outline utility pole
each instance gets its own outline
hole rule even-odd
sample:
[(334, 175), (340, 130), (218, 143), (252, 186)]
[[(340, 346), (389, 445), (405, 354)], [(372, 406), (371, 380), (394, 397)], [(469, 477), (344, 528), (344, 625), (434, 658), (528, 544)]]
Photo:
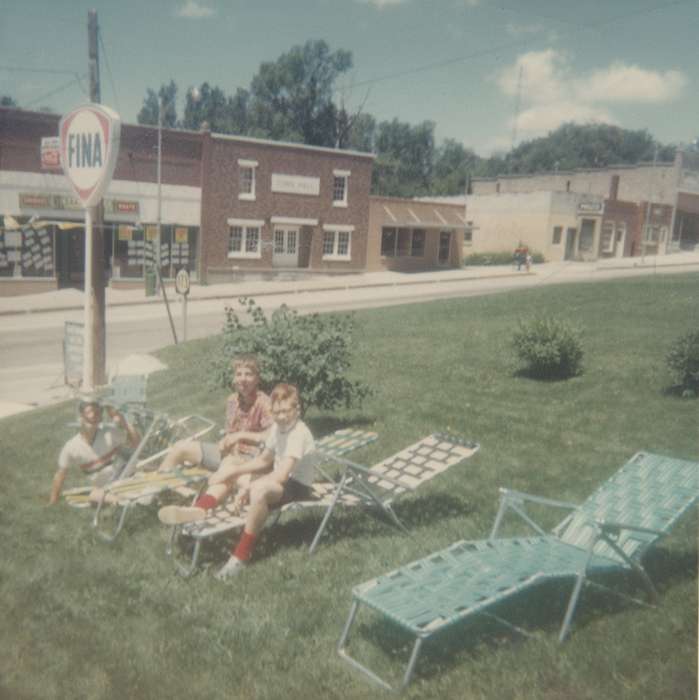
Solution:
[[(92, 241), (86, 241), (86, 269), (92, 273), (86, 276), (84, 293), (91, 296), (91, 314), (90, 323), (85, 325), (85, 341), (88, 345), (89, 354), (85, 376), (90, 378), (86, 390), (106, 383), (106, 367), (105, 286), (104, 235), (104, 210), (102, 201), (92, 209)], [(101, 103), (98, 43), (98, 23), (96, 10), (88, 10), (88, 57), (90, 102)], [(85, 236), (89, 236), (86, 229)]]

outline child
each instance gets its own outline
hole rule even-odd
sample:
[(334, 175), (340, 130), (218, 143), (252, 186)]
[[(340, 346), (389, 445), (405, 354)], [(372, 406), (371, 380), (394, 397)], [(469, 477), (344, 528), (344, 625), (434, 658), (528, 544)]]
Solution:
[[(251, 355), (241, 355), (232, 361), (234, 393), (228, 397), (226, 409), (226, 435), (217, 443), (188, 439), (177, 442), (168, 453), (160, 466), (159, 471), (166, 472), (185, 462), (200, 465), (212, 471), (217, 470), (226, 456), (236, 464), (248, 460), (258, 452), (272, 423), (270, 399), (266, 394), (258, 389), (260, 377), (259, 367), (255, 357)], [(226, 481), (211, 486), (209, 493), (216, 503), (225, 498), (235, 485), (237, 477), (233, 476)]]
[[(247, 474), (264, 474), (239, 491), (238, 502), (242, 505), (250, 503), (242, 536), (237, 546), (233, 549), (229, 560), (216, 575), (216, 579), (223, 580), (236, 574), (245, 566), (251, 557), (258, 536), (270, 511), (290, 502), (307, 499), (311, 496), (315, 462), (312, 454), (316, 447), (309, 429), (300, 419), (300, 402), (297, 388), (287, 384), (278, 384), (271, 393), (271, 401), (274, 423), (265, 442), (265, 448), (260, 456), (239, 464), (225, 459), (220, 469), (208, 479), (212, 487)], [(218, 503), (207, 499), (208, 493), (196, 501), (195, 507), (163, 507), (158, 515), (165, 524), (178, 524), (204, 519), (207, 510)]]
[[(69, 468), (78, 467), (89, 476), (96, 487), (102, 486), (115, 476), (112, 460), (126, 443), (135, 450), (141, 439), (139, 432), (127, 422), (123, 415), (108, 405), (107, 410), (115, 426), (105, 426), (101, 424), (103, 413), (102, 405), (94, 399), (79, 402), (78, 408), (80, 424), (80, 431), (64, 445), (58, 458), (58, 470), (53, 479), (49, 501), (52, 506), (58, 501)], [(90, 495), (90, 500), (97, 500), (98, 489), (93, 489)]]

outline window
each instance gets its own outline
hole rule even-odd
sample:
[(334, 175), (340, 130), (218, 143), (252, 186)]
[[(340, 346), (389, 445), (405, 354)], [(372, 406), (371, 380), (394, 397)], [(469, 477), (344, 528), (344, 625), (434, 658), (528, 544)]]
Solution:
[(351, 257), (351, 230), (348, 228), (339, 230), (329, 229), (324, 229), (323, 242), (323, 259), (338, 260), (349, 260)]
[(261, 258), (261, 249), (260, 234), (262, 222), (254, 221), (229, 220), (230, 229), (228, 247), (228, 258)]
[(348, 206), (348, 179), (350, 175), (350, 171), (338, 170), (333, 170), (333, 187), (332, 198), (333, 206), (344, 207)]
[(422, 229), (399, 228), (387, 227), (382, 229), (381, 250), (381, 255), (385, 257), (423, 257), (425, 249), (426, 231)]
[(411, 257), (424, 257), (425, 239), (425, 231), (421, 229), (415, 229), (412, 236), (412, 240)]
[(238, 198), (244, 200), (255, 200), (256, 196), (256, 173), (257, 161), (238, 159), (239, 171), (239, 191)]
[(557, 245), (561, 243), (562, 233), (562, 227), (560, 226), (555, 226), (553, 230), (553, 235), (552, 244)]
[(580, 230), (578, 250), (581, 252), (587, 252), (592, 250), (594, 241), (596, 224), (595, 220), (589, 219), (583, 219)]

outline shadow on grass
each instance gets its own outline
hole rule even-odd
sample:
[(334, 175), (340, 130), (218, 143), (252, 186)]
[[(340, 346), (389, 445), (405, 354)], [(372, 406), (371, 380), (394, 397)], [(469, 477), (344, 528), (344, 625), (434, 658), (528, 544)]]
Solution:
[(684, 399), (697, 399), (697, 390), (681, 385), (672, 385), (664, 387), (661, 391), (663, 396)]
[[(327, 525), (318, 547), (331, 546), (338, 541), (363, 539), (387, 533), (387, 528), (396, 533), (400, 532), (383, 512), (378, 509), (356, 506), (348, 507), (338, 506)], [(255, 561), (262, 561), (283, 549), (301, 546), (306, 549), (310, 546), (320, 524), (325, 509), (319, 508), (311, 512), (283, 515), (278, 523), (264, 530), (255, 551)], [(423, 498), (406, 501), (396, 506), (396, 513), (403, 524), (410, 530), (433, 524), (444, 518), (468, 516), (474, 509), (462, 500), (448, 494), (430, 494)], [(224, 563), (240, 536), (240, 530), (232, 530), (202, 541), (199, 559), (200, 567), (217, 566)], [(193, 538), (180, 537), (175, 544), (176, 557), (183, 563), (190, 561), (194, 545)]]
[(549, 383), (563, 382), (582, 375), (582, 370), (574, 373), (563, 371), (547, 370), (549, 371), (536, 370), (528, 368), (520, 368), (513, 371), (513, 377)]
[[(416, 670), (417, 677), (425, 680), (440, 676), (466, 656), (476, 661), (504, 645), (519, 645), (528, 641), (526, 637), (488, 617), (474, 615), (425, 641)], [(537, 638), (558, 636), (575, 580), (568, 579), (541, 583), (487, 610)], [(350, 636), (349, 647), (354, 639), (361, 638), (394, 664), (394, 677), (404, 672), (415, 638), (411, 634), (362, 606), (364, 621), (360, 617)], [(645, 559), (646, 569), (661, 595), (675, 584), (690, 578), (695, 574), (697, 565), (697, 551), (672, 552), (658, 547)], [(604, 617), (618, 615), (641, 607), (628, 600), (586, 586), (577, 606), (570, 634)], [(595, 580), (623, 594), (643, 600), (645, 591), (636, 575), (619, 572)], [(685, 687), (686, 678), (677, 678), (678, 687)]]
[(352, 428), (366, 428), (375, 425), (375, 418), (368, 416), (361, 415), (350, 418), (340, 418), (330, 415), (323, 415), (303, 419), (307, 422), (312, 433), (316, 438), (328, 435), (339, 429)]

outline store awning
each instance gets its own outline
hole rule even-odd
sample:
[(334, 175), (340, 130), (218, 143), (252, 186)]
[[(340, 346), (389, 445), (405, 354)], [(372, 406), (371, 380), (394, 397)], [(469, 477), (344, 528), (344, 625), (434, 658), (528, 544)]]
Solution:
[(461, 207), (451, 206), (413, 200), (405, 200), (386, 198), (378, 198), (372, 203), (374, 211), (378, 215), (382, 227), (393, 227), (451, 229), (465, 230), (466, 226), (465, 209)]

